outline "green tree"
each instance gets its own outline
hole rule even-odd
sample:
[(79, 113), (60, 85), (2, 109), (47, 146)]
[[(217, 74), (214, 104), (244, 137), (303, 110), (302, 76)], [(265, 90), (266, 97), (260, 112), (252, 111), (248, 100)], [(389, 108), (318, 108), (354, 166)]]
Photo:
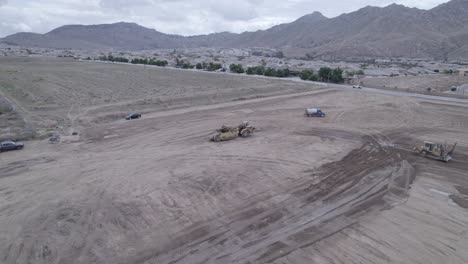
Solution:
[(318, 77), (314, 72), (313, 70), (309, 70), (305, 69), (307, 70), (303, 70), (299, 75), (302, 80), (317, 81), (318, 81)]
[(269, 67), (264, 71), (264, 75), (270, 77), (276, 77), (277, 75), (277, 74), (276, 70), (270, 67)]
[(303, 80), (309, 80), (312, 75), (314, 74), (312, 70), (303, 70), (300, 74), (300, 78)]
[(276, 72), (276, 76), (282, 78), (291, 76), (290, 75), (290, 70), (287, 68), (283, 69), (278, 69)]
[(190, 69), (194, 67), (189, 63), (188, 62), (184, 62), (182, 65), (182, 68), (185, 69)]
[(329, 82), (331, 78), (332, 70), (330, 67), (321, 67), (318, 73), (319, 80), (325, 82)]
[(229, 68), (231, 72), (238, 73), (240, 74), (245, 72), (245, 71), (242, 65), (240, 64), (231, 64)]
[(214, 71), (218, 70), (222, 68), (222, 65), (218, 63), (216, 63), (210, 62), (207, 67), (207, 70), (210, 71)]
[(201, 63), (197, 63), (196, 65), (196, 69), (200, 70), (203, 69), (203, 65)]
[(265, 75), (265, 72), (266, 70), (264, 66), (254, 66), (252, 67), (248, 67), (246, 71), (247, 74), (250, 75)]
[(340, 68), (336, 68), (332, 70), (330, 78), (330, 81), (334, 83), (340, 83), (344, 82), (343, 74), (343, 70)]
[(159, 61), (159, 66), (160, 66), (164, 67), (168, 65), (168, 61), (166, 60), (162, 60), (164, 61)]
[(263, 66), (259, 66), (255, 67), (255, 74), (260, 75), (264, 75), (265, 71), (265, 67)]
[(313, 74), (309, 77), (309, 81), (318, 81), (319, 79), (318, 75), (317, 74)]

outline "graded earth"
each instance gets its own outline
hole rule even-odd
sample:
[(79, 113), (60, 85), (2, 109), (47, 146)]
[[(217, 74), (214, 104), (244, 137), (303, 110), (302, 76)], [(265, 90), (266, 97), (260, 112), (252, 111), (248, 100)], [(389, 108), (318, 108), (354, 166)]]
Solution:
[[(397, 95), (387, 95), (339, 86), (324, 87), (311, 83), (150, 67), (84, 62), (62, 59), (18, 58), (0, 58), (0, 93), (2, 97), (1, 136), (27, 138), (24, 150), (0, 154), (0, 263), (134, 263), (138, 264), (165, 263), (468, 263), (468, 105), (465, 101), (449, 102)], [(414, 155), (411, 149), (425, 140), (458, 145), (449, 164)], [(209, 142), (209, 135), (223, 125), (236, 125), (246, 119), (258, 129), (251, 137), (217, 143)], [(327, 114), (325, 118), (304, 117), (304, 108), (319, 108)], [(51, 145), (46, 138), (53, 133), (61, 133), (61, 143)], [(126, 121), (126, 113), (136, 111), (143, 113), (142, 119)]]

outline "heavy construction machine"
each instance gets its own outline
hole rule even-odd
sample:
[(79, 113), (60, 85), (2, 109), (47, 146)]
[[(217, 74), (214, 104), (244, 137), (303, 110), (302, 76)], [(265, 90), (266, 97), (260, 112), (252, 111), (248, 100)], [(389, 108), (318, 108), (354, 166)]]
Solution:
[(241, 124), (236, 127), (231, 127), (225, 126), (223, 125), (221, 129), (217, 130), (214, 134), (210, 136), (210, 141), (212, 141), (217, 142), (230, 140), (239, 137), (247, 137), (255, 131), (255, 127), (251, 126), (249, 122), (244, 120)]
[(427, 157), (447, 162), (452, 159), (452, 154), (457, 144), (456, 142), (448, 152), (448, 147), (446, 143), (444, 144), (436, 143), (428, 141), (424, 141), (424, 145), (422, 146), (415, 147), (414, 150), (416, 152)]

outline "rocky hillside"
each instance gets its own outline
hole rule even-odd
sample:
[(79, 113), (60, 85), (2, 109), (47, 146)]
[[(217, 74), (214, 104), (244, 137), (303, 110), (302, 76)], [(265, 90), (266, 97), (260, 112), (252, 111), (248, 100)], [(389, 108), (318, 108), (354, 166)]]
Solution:
[(0, 42), (19, 45), (54, 48), (95, 49), (121, 49), (136, 50), (162, 48), (205, 47), (265, 47), (281, 49), (286, 55), (330, 60), (399, 57), (424, 58), (442, 60), (468, 61), (468, 0), (453, 0), (430, 10), (422, 10), (394, 4), (383, 8), (369, 6), (352, 13), (344, 14), (334, 18), (328, 18), (317, 12), (304, 16), (291, 23), (278, 25), (267, 30), (238, 34), (224, 33), (187, 37), (166, 34), (131, 23), (122, 23), (86, 26), (80, 25), (63, 26), (45, 34), (20, 33), (4, 37)]

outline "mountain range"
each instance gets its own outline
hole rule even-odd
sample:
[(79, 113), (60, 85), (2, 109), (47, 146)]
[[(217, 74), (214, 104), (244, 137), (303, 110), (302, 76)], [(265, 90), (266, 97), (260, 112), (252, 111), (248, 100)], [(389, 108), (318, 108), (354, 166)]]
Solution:
[(307, 57), (313, 59), (338, 60), (352, 60), (356, 59), (400, 57), (457, 61), (468, 61), (468, 0), (453, 0), (429, 10), (424, 10), (393, 4), (383, 8), (368, 6), (354, 12), (332, 18), (328, 18), (317, 12), (302, 17), (293, 22), (275, 26), (269, 29), (237, 34), (227, 32), (188, 37), (167, 34), (132, 23), (121, 22), (112, 24), (90, 25), (69, 25), (60, 27), (45, 34), (27, 33), (19, 33), (8, 36), (0, 40), (3, 43), (28, 47), (56, 48), (63, 49), (106, 50), (110, 49), (131, 50), (140, 50), (164, 48), (195, 48), (199, 47), (244, 48), (262, 47), (282, 50), (287, 57)]

